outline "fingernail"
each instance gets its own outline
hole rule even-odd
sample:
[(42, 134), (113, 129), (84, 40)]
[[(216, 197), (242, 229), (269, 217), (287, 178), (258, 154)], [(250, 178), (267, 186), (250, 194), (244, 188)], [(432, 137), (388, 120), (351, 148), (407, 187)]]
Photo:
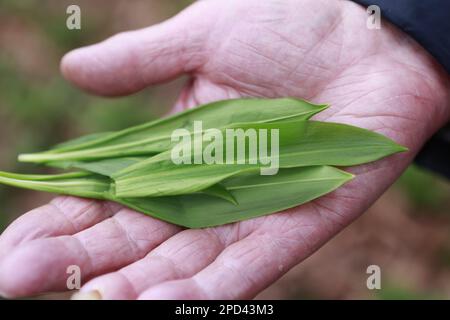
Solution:
[(74, 294), (71, 296), (71, 300), (102, 300), (102, 297), (99, 291), (97, 290), (91, 290), (93, 291), (82, 292), (78, 292)]

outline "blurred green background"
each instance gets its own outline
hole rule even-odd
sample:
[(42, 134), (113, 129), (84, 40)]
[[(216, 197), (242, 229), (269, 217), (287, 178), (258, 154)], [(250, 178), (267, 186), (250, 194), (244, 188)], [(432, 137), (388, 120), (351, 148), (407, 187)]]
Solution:
[[(59, 73), (59, 60), (65, 52), (80, 46), (94, 43), (118, 32), (147, 26), (168, 18), (193, 1), (187, 0), (98, 0), (94, 1), (28, 0), (2, 0), (0, 4), (0, 124), (0, 170), (22, 172), (45, 172), (40, 168), (16, 163), (17, 153), (46, 149), (53, 144), (82, 134), (118, 129), (163, 115), (174, 102), (183, 79), (164, 85), (147, 89), (130, 97), (109, 99), (91, 96), (76, 89), (62, 79)], [(401, 178), (365, 215), (349, 227), (321, 250), (263, 292), (258, 298), (293, 299), (334, 298), (409, 299), (450, 298), (450, 183), (441, 178), (412, 165)], [(18, 215), (46, 202), (50, 195), (0, 186), (0, 232)], [(82, 13), (82, 30), (68, 30), (66, 26), (66, 7), (71, 4), (80, 5)], [(366, 286), (366, 267), (371, 264), (380, 265), (382, 272), (382, 289), (370, 291)]]

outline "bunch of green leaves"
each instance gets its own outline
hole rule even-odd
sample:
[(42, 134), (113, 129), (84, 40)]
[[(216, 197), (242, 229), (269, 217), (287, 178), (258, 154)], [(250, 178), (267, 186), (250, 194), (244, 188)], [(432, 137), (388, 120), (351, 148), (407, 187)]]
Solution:
[[(251, 218), (293, 207), (312, 200), (332, 191), (352, 179), (352, 175), (333, 166), (350, 166), (374, 161), (406, 149), (386, 137), (364, 129), (342, 124), (313, 121), (309, 118), (328, 107), (290, 98), (277, 99), (238, 99), (215, 102), (168, 117), (116, 132), (99, 133), (82, 137), (56, 146), (46, 152), (19, 155), (19, 161), (38, 163), (65, 169), (76, 169), (81, 171), (52, 175), (26, 175), (0, 172), (0, 183), (23, 188), (69, 195), (114, 201), (154, 217), (176, 224), (192, 228), (213, 226)], [(220, 130), (233, 129), (279, 130), (279, 172), (274, 175), (259, 175), (260, 163), (249, 161), (239, 164), (175, 164), (171, 158), (171, 150), (174, 145), (171, 138), (173, 131), (183, 127), (193, 136), (215, 127)], [(203, 121), (202, 132), (195, 132), (194, 121)]]

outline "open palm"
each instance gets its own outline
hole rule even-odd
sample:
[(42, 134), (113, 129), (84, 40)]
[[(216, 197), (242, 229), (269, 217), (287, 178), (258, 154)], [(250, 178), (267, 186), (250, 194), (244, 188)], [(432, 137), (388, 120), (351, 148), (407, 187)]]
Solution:
[(7, 296), (20, 296), (65, 289), (68, 265), (79, 265), (84, 280), (92, 279), (82, 288), (82, 292), (97, 292), (105, 299), (214, 299), (251, 298), (317, 249), (369, 207), (395, 180), (410, 162), (427, 138), (450, 118), (449, 78), (427, 53), (411, 39), (384, 21), (381, 30), (367, 30), (365, 9), (349, 1), (329, 0), (258, 1), (200, 1), (164, 23), (141, 30), (119, 34), (99, 44), (73, 51), (62, 60), (62, 71), (67, 78), (86, 90), (103, 95), (124, 95), (187, 73), (192, 76), (174, 109), (179, 110), (215, 100), (245, 96), (268, 97), (296, 96), (320, 103), (330, 103), (332, 107), (315, 117), (320, 120), (347, 123), (379, 132), (410, 148), (410, 152), (393, 156), (372, 164), (350, 168), (357, 178), (336, 191), (313, 202), (276, 214), (214, 228), (185, 230), (112, 203), (60, 196), (49, 204), (31, 211), (15, 221), (0, 238), (0, 292)]

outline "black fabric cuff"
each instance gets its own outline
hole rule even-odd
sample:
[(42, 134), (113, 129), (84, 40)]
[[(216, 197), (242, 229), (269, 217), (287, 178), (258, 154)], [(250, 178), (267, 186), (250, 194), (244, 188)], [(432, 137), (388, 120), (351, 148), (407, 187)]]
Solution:
[(437, 61), (450, 73), (450, 0), (353, 0), (367, 7), (371, 5), (378, 5), (381, 10), (381, 16), (397, 26), (412, 37), (434, 56)]
[[(450, 75), (450, 0), (352, 0), (355, 2), (367, 7), (371, 5), (378, 5), (381, 10), (381, 16), (389, 21), (407, 33), (425, 48), (447, 71)], [(415, 159), (416, 163), (440, 174), (450, 179), (450, 125), (443, 128), (430, 139)]]

